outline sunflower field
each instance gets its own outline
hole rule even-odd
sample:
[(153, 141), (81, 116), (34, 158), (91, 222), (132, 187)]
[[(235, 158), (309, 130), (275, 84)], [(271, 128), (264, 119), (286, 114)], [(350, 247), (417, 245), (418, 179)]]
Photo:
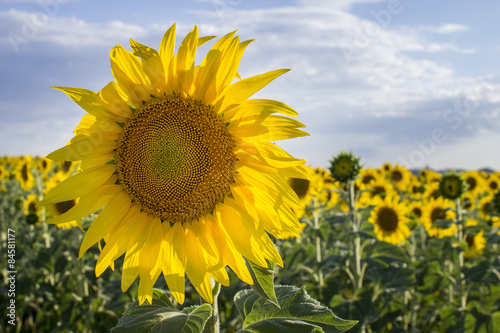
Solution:
[(277, 145), (276, 141), (307, 136), (296, 110), (280, 101), (250, 97), (290, 69), (277, 69), (243, 79), (237, 69), (250, 40), (241, 41), (235, 30), (217, 39), (200, 63), (194, 62), (198, 47), (217, 37), (200, 35), (197, 25), (185, 36), (175, 54), (176, 27), (174, 23), (165, 33), (157, 50), (130, 39), (131, 52), (118, 44), (109, 54), (113, 79), (98, 92), (82, 88), (54, 86), (86, 111), (68, 143), (44, 157), (4, 157), (0, 159), (1, 280), (1, 328), (7, 332), (102, 332), (125, 333), (168, 332), (178, 333), (395, 332), (500, 332), (500, 237), (500, 173), (474, 171), (441, 173), (431, 170), (413, 171), (388, 163), (378, 169), (363, 167), (359, 157), (343, 151), (332, 159), (328, 169), (308, 167), (304, 159), (294, 157)]
[[(477, 171), (442, 173), (426, 169), (412, 172), (399, 165), (384, 164), (381, 168), (363, 168), (351, 154), (339, 154), (332, 162), (331, 169), (311, 168), (312, 180), (289, 178), (289, 183), (300, 199), (301, 207), (295, 211), (303, 229), (300, 238), (273, 239), (283, 259), (284, 268), (271, 266), (261, 274), (275, 290), (279, 302), (289, 288), (306, 291), (304, 295), (313, 305), (328, 309), (340, 318), (358, 322), (353, 326), (323, 326), (324, 332), (344, 331), (355, 332), (500, 332), (500, 324), (499, 186), (500, 173)], [(52, 225), (43, 222), (62, 214), (75, 206), (76, 200), (40, 207), (36, 204), (48, 191), (77, 171), (78, 163), (56, 163), (44, 157), (1, 157), (0, 174), (0, 198), (2, 283), (1, 296), (2, 330), (8, 332), (106, 332), (119, 324), (120, 318), (130, 308), (137, 307), (138, 287), (136, 282), (125, 292), (120, 292), (120, 281), (123, 259), (117, 260), (113, 270), (109, 269), (97, 279), (94, 268), (102, 247), (94, 246), (79, 259), (78, 252), (84, 234), (75, 221), (63, 224)], [(235, 332), (243, 328), (247, 319), (235, 295), (251, 288), (229, 270), (230, 286), (221, 288), (218, 305), (222, 332)], [(173, 307), (181, 309), (166, 287), (165, 280), (158, 279), (152, 303), (163, 301)], [(199, 306), (204, 302), (188, 281), (183, 307)], [(9, 287), (14, 286), (16, 326), (9, 325)], [(98, 214), (92, 214), (79, 221), (85, 231)], [(299, 332), (314, 332), (315, 327), (304, 324)], [(8, 252), (9, 244), (15, 244), (15, 257)], [(15, 271), (15, 284), (10, 284), (11, 271)], [(241, 332), (266, 332), (258, 328)], [(288, 332), (278, 325), (279, 332)], [(14, 262), (13, 270), (6, 265)]]

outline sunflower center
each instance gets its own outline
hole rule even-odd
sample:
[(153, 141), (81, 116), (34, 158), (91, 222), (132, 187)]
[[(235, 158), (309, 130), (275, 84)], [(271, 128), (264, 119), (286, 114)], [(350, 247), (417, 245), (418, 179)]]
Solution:
[(381, 229), (385, 230), (390, 232), (396, 230), (398, 226), (398, 221), (399, 221), (397, 213), (391, 208), (389, 207), (382, 207), (379, 211), (377, 217), (378, 217), (377, 222), (377, 223)]
[(390, 175), (391, 175), (391, 177), (392, 181), (397, 182), (399, 182), (403, 180), (403, 174), (398, 170), (393, 170)]
[(468, 245), (468, 247), (470, 247), (474, 245), (474, 237), (467, 235), (466, 237), (466, 241)]
[(200, 101), (175, 95), (169, 95), (159, 99), (153, 98), (134, 113), (133, 117), (124, 125), (122, 135), (118, 143), (116, 162), (120, 181), (129, 195), (142, 210), (171, 223), (181, 222), (182, 223), (191, 222), (212, 211), (225, 195), (230, 193), (230, 185), (233, 181), (236, 160), (233, 150), (234, 143), (221, 117), (209, 106)]
[(412, 213), (418, 218), (420, 218), (422, 215), (422, 211), (419, 207), (415, 207), (412, 209)]
[(468, 177), (466, 180), (466, 181), (468, 185), (468, 189), (469, 191), (473, 191), (476, 187), (477, 186), (477, 182), (475, 178), (473, 177)]
[(364, 177), (363, 175), (362, 182), (364, 184), (368, 184), (373, 180), (375, 180), (375, 177), (371, 175), (365, 175)]
[(446, 215), (444, 210), (438, 206), (431, 211), (431, 219), (432, 223), (436, 222), (438, 220), (444, 220), (446, 219)]

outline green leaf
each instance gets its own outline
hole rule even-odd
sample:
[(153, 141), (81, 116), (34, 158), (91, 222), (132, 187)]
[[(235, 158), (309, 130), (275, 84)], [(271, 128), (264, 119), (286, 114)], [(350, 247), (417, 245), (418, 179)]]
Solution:
[(117, 325), (109, 332), (118, 333), (148, 333), (153, 332), (157, 333), (164, 332), (195, 333), (202, 332), (207, 321), (211, 316), (212, 312), (212, 308), (210, 304), (204, 304), (200, 306), (194, 306), (180, 310), (176, 309), (166, 295), (160, 289), (154, 289), (152, 303), (140, 306), (136, 300), (126, 311), (120, 319)]
[(466, 315), (465, 320), (465, 333), (492, 333), (500, 331), (500, 312), (495, 312), (491, 314), (485, 314), (480, 312), (476, 309), (474, 309)]
[(254, 263), (247, 259), (247, 264), (254, 283), (251, 288), (261, 297), (268, 300), (274, 304), (279, 307), (278, 301), (277, 301), (274, 288), (274, 275), (273, 264), (267, 261), (268, 267), (264, 268)]
[(158, 289), (153, 289), (153, 300), (152, 298), (153, 305), (161, 305), (172, 308), (176, 309), (176, 308), (171, 301), (165, 294), (162, 290)]
[(376, 242), (374, 246), (371, 254), (371, 258), (378, 259), (388, 263), (395, 262), (393, 261), (407, 262), (408, 258), (405, 252), (402, 248), (392, 244), (385, 242), (379, 241), (381, 242)]
[(343, 332), (349, 329), (355, 325), (358, 321), (348, 321), (335, 316), (331, 310), (310, 297), (306, 292), (304, 288), (296, 288), (292, 286), (276, 286), (275, 291), (280, 308), (268, 300), (260, 297), (252, 290), (244, 290), (237, 293), (234, 299), (236, 307), (244, 319), (243, 326), (239, 332), (265, 333), (268, 332), (281, 333), (292, 332), (321, 332), (326, 333)]

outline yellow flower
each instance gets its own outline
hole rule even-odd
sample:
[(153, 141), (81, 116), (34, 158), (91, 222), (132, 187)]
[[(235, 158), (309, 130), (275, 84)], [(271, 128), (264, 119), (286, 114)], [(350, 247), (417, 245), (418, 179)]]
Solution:
[(474, 210), (476, 207), (476, 196), (471, 192), (467, 191), (462, 195), (461, 202), (461, 207), (466, 210), (470, 212)]
[(432, 198), (428, 202), (424, 203), (424, 208), (422, 217), (422, 221), (424, 225), (429, 236), (436, 236), (441, 238), (454, 235), (457, 230), (456, 224), (453, 222), (451, 222), (450, 226), (446, 228), (442, 228), (435, 225), (436, 221), (455, 219), (456, 215), (453, 210), (455, 207), (454, 203), (451, 201), (442, 197), (436, 199)]
[(467, 184), (467, 193), (469, 193), (475, 196), (476, 196), (481, 192), (484, 190), (484, 178), (476, 171), (468, 171), (466, 172), (462, 172), (461, 175)]
[(442, 196), (448, 199), (453, 200), (460, 198), (464, 193), (466, 188), (466, 184), (463, 178), (459, 175), (453, 172), (454, 173), (448, 173), (441, 177), (439, 184), (439, 191)]
[(425, 190), (425, 188), (423, 185), (417, 178), (412, 175), (410, 178), (410, 180), (407, 191), (408, 194), (412, 199), (419, 200), (423, 197), (423, 194)]
[(422, 217), (424, 208), (423, 209), (423, 205), (421, 201), (417, 201), (415, 200), (408, 204), (407, 208), (408, 214), (410, 217), (415, 218), (417, 222), (421, 222)]
[(198, 37), (197, 26), (181, 42), (178, 52), (174, 55), (175, 23), (165, 34), (158, 51), (131, 40), (132, 53), (117, 45), (109, 53), (114, 80), (97, 93), (81, 88), (59, 88), (88, 112), (74, 131), (76, 135), (68, 145), (47, 156), (57, 161), (81, 160), (80, 172), (56, 186), (41, 202), (46, 204), (79, 198), (79, 202), (70, 210), (48, 222), (59, 223), (81, 218), (104, 207), (87, 231), (81, 245), (80, 256), (92, 246), (103, 239), (105, 243), (96, 265), (96, 276), (100, 275), (123, 254), (122, 290), (126, 290), (139, 275), (139, 302), (151, 301), (154, 283), (162, 272), (172, 294), (180, 304), (184, 301), (186, 274), (194, 287), (206, 301), (212, 302), (211, 278), (224, 285), (230, 284), (225, 266), (228, 266), (243, 280), (251, 285), (252, 280), (243, 257), (263, 267), (267, 267), (267, 260), (282, 266), (282, 260), (268, 234), (281, 238), (300, 235), (301, 225), (289, 207), (300, 206), (300, 201), (287, 182), (288, 177), (310, 179), (304, 160), (296, 159), (277, 146), (273, 141), (309, 135), (299, 129), (305, 125), (288, 117), (297, 115), (296, 111), (281, 102), (265, 99), (248, 99), (255, 93), (288, 70), (283, 68), (241, 80), (237, 71), (240, 60), (250, 41), (241, 42), (233, 31), (217, 41), (200, 64), (195, 66), (195, 55), (198, 47), (214, 37)]
[(397, 164), (388, 172), (387, 171), (387, 176), (390, 183), (397, 189), (402, 190), (406, 190), (410, 181), (410, 171), (402, 166), (401, 166)]
[(490, 174), (486, 180), (486, 184), (485, 188), (487, 192), (488, 193), (493, 194), (499, 190), (500, 184), (500, 178), (498, 175), (494, 174)]
[[(484, 232), (480, 231), (475, 235), (465, 235), (465, 239), (467, 243), (467, 250), (465, 250), (463, 254), (465, 258), (469, 258), (477, 256), (482, 254), (486, 244), (486, 239), (484, 236)], [(474, 219), (468, 219), (465, 223), (466, 226), (474, 226), (478, 224), (478, 221)]]
[(401, 244), (407, 239), (411, 232), (407, 225), (409, 221), (405, 215), (406, 213), (406, 208), (404, 204), (399, 202), (399, 196), (386, 196), (386, 198), (382, 201), (371, 211), (369, 220), (373, 225), (378, 239), (393, 244)]
[(376, 180), (380, 178), (380, 173), (375, 169), (371, 168), (367, 168), (365, 169), (361, 169), (360, 173), (360, 177), (356, 180), (356, 183), (361, 190), (365, 189), (370, 183), (372, 180)]
[(23, 190), (28, 191), (32, 189), (35, 185), (34, 178), (31, 171), (32, 163), (32, 158), (30, 155), (26, 155), (19, 161), (16, 167), (15, 174), (16, 179), (19, 181), (20, 185)]
[(38, 169), (42, 175), (47, 175), (52, 168), (52, 161), (47, 158), (45, 156), (41, 158), (40, 159), (38, 162)]
[(498, 216), (493, 215), (490, 213), (494, 213), (494, 205), (493, 201), (494, 199), (494, 195), (490, 194), (480, 199), (478, 204), (477, 209), (479, 213), (479, 217), (484, 220), (487, 221), (494, 223), (500, 221), (500, 217)]
[(366, 191), (362, 192), (359, 197), (358, 201), (361, 207), (365, 207), (371, 205), (376, 205), (388, 195), (396, 194), (394, 189), (391, 184), (384, 179), (380, 177), (375, 180), (372, 180), (365, 188)]
[(440, 197), (439, 186), (439, 182), (434, 181), (426, 184), (422, 198), (423, 201), (428, 201), (432, 199), (436, 199)]
[(423, 169), (419, 171), (419, 180), (423, 183), (427, 183), (425, 184), (432, 183), (437, 181), (441, 178), (441, 174), (435, 171), (428, 169)]
[(0, 181), (1, 181), (7, 176), (7, 172), (3, 165), (0, 165)]

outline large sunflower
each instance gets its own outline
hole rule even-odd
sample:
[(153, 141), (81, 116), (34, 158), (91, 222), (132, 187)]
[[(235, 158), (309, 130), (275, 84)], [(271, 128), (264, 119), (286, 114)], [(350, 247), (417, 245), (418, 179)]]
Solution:
[(401, 244), (407, 239), (411, 232), (407, 225), (409, 220), (405, 215), (407, 210), (405, 205), (399, 202), (399, 197), (389, 195), (384, 198), (371, 212), (369, 220), (373, 225), (378, 239), (393, 244)]
[(80, 172), (55, 187), (43, 200), (42, 205), (79, 198), (78, 204), (67, 212), (53, 219), (51, 223), (60, 223), (81, 218), (104, 207), (87, 231), (81, 245), (80, 256), (92, 246), (104, 239), (105, 243), (96, 265), (96, 276), (101, 275), (116, 259), (125, 254), (122, 277), (122, 289), (126, 290), (139, 275), (139, 301), (151, 300), (153, 285), (162, 272), (173, 295), (180, 304), (184, 302), (185, 274), (204, 299), (212, 303), (211, 278), (224, 285), (230, 284), (225, 267), (229, 266), (244, 281), (251, 284), (252, 280), (243, 257), (265, 268), (268, 260), (282, 266), (282, 260), (268, 233), (280, 238), (299, 235), (300, 225), (290, 207), (299, 206), (300, 202), (284, 177), (311, 179), (302, 159), (296, 159), (270, 141), (309, 135), (298, 129), (305, 126), (285, 116), (297, 116), (296, 111), (279, 101), (249, 98), (288, 69), (275, 70), (241, 80), (237, 70), (241, 58), (250, 41), (241, 42), (233, 31), (217, 41), (200, 64), (194, 65), (197, 47), (214, 37), (199, 37), (196, 26), (184, 39), (174, 55), (175, 23), (165, 34), (158, 51), (131, 40), (132, 53), (118, 45), (109, 52), (114, 80), (97, 93), (85, 89), (57, 87), (88, 112), (75, 130), (75, 136), (68, 145), (47, 156), (56, 161), (81, 161)]

